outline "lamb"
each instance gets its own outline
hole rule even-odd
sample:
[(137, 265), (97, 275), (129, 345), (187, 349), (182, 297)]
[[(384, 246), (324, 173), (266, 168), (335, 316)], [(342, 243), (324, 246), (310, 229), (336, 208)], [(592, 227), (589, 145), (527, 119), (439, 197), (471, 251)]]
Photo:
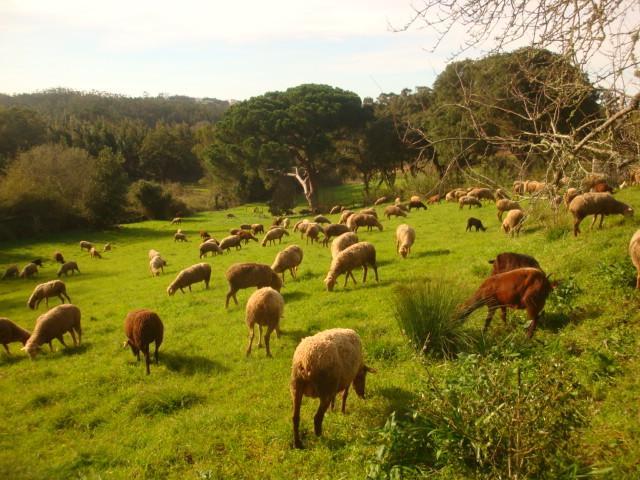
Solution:
[(65, 262), (64, 258), (61, 252), (55, 252), (53, 256), (54, 261), (58, 262), (56, 263), (64, 264)]
[(163, 341), (164, 329), (163, 323), (159, 317), (155, 312), (145, 309), (137, 309), (129, 312), (126, 316), (124, 322), (124, 329), (127, 339), (122, 346), (129, 346), (134, 356), (140, 361), (140, 351), (145, 355), (146, 371), (148, 376), (150, 373), (150, 355), (149, 348), (151, 343), (155, 343), (155, 350), (154, 355), (155, 363), (158, 364), (158, 350)]
[(631, 239), (628, 248), (631, 259), (633, 264), (637, 270), (637, 275), (636, 288), (640, 290), (640, 230), (637, 230)]
[(243, 238), (238, 235), (231, 235), (222, 239), (219, 245), (220, 251), (230, 251), (231, 247), (235, 247), (237, 251), (242, 248), (241, 243)]
[(188, 242), (188, 240), (185, 234), (181, 232), (176, 232), (174, 235), (174, 242), (180, 241), (183, 242)]
[(522, 209), (518, 202), (507, 199), (500, 199), (496, 201), (497, 212), (497, 216), (500, 222), (502, 222), (502, 217), (504, 212), (508, 212), (510, 210), (522, 210)]
[(478, 219), (474, 217), (469, 217), (467, 223), (466, 230), (464, 231), (471, 231), (471, 229), (475, 227), (475, 231), (478, 232), (479, 230), (486, 231), (486, 227), (484, 227), (480, 219)]
[(396, 248), (399, 254), (405, 259), (410, 252), (411, 247), (415, 241), (415, 230), (407, 224), (402, 224), (397, 227), (396, 232)]
[[(77, 306), (70, 304), (63, 304), (53, 308), (47, 312), (38, 317), (33, 331), (22, 350), (26, 351), (32, 359), (36, 356), (40, 348), (43, 344), (48, 343), (51, 351), (53, 352), (52, 339), (58, 339), (63, 346), (67, 346), (64, 340), (63, 335), (68, 332), (70, 333), (75, 346), (80, 345), (82, 333), (81, 326), (81, 312)], [(76, 332), (78, 336), (76, 341)]]
[(81, 251), (86, 249), (88, 253), (94, 246), (91, 242), (85, 241), (80, 241), (79, 243)]
[(181, 224), (182, 222), (182, 218), (180, 217), (176, 217), (171, 220), (170, 224)]
[(470, 210), (472, 206), (482, 207), (482, 205), (479, 199), (475, 197), (466, 195), (460, 197), (458, 201), (459, 205), (459, 209), (463, 209), (464, 205), (468, 205)]
[(251, 295), (247, 303), (246, 310), (246, 317), (245, 321), (249, 331), (249, 344), (246, 352), (246, 356), (250, 355), (255, 332), (255, 324), (259, 325), (259, 342), (258, 347), (262, 347), (262, 327), (266, 326), (267, 330), (264, 336), (267, 357), (272, 357), (270, 349), (270, 336), (274, 329), (278, 338), (280, 335), (279, 323), (284, 311), (284, 300), (281, 294), (272, 288), (268, 287), (264, 287), (259, 289)]
[(375, 274), (376, 282), (379, 282), (376, 261), (376, 251), (374, 246), (368, 242), (360, 242), (346, 248), (337, 255), (332, 261), (330, 268), (324, 281), (328, 291), (333, 291), (337, 279), (341, 274), (345, 273), (345, 287), (350, 276), (354, 284), (357, 283), (352, 273), (352, 270), (359, 267), (364, 267), (363, 282), (365, 284), (369, 265), (373, 268)]
[(374, 205), (378, 206), (379, 205), (386, 203), (388, 200), (389, 199), (385, 196), (381, 197), (379, 197), (379, 198), (375, 200)]
[(354, 214), (354, 212), (350, 210), (345, 210), (343, 211), (342, 212), (338, 224), (346, 224), (349, 217)]
[(148, 257), (150, 261), (153, 257), (161, 255), (159, 254), (161, 253), (154, 249), (150, 249), (148, 253)]
[(264, 226), (261, 224), (252, 224), (251, 227), (251, 229), (254, 235), (258, 234), (259, 233), (264, 233)]
[(103, 252), (111, 251), (112, 249), (112, 247), (110, 243), (106, 243), (103, 248)]
[(58, 296), (63, 304), (65, 296), (67, 300), (70, 304), (71, 302), (70, 298), (67, 293), (65, 284), (59, 280), (54, 280), (37, 285), (28, 300), (27, 305), (30, 309), (34, 310), (38, 308), (38, 307), (43, 298), (48, 309), (48, 297)]
[(343, 391), (341, 411), (345, 413), (347, 396), (351, 384), (359, 397), (365, 398), (366, 373), (375, 373), (375, 370), (364, 364), (361, 341), (357, 333), (350, 329), (336, 328), (323, 331), (302, 340), (296, 348), (293, 356), (290, 388), (293, 405), (293, 435), (295, 448), (302, 448), (299, 430), (301, 405), (303, 396), (320, 399), (320, 403), (314, 418), (314, 431), (317, 436), (321, 436), (323, 419), (329, 405), (334, 403), (337, 394)]
[(19, 275), (20, 278), (30, 278), (38, 273), (38, 268), (36, 264), (30, 263), (29, 262), (22, 270)]
[(367, 226), (367, 230), (370, 231), (375, 226), (381, 231), (383, 231), (383, 226), (379, 222), (376, 217), (366, 214), (358, 213), (360, 214), (355, 214), (349, 217), (347, 221), (347, 225), (351, 231), (357, 232), (358, 228), (362, 226)]
[(319, 235), (322, 230), (321, 226), (317, 224), (313, 223), (315, 224), (309, 224), (307, 228), (306, 229), (305, 234), (307, 238), (307, 245), (309, 242), (310, 239), (312, 243), (317, 242), (318, 240)]
[(159, 255), (154, 256), (149, 262), (149, 266), (151, 274), (153, 277), (161, 275), (160, 273), (164, 274), (164, 266), (167, 266), (167, 262)]
[(275, 244), (276, 238), (281, 244), (283, 235), (289, 236), (289, 233), (283, 228), (278, 227), (268, 231), (265, 235), (261, 243), (264, 248), (268, 243)]
[(90, 250), (90, 257), (93, 258), (97, 258), (101, 259), (102, 257), (95, 247), (92, 247)]
[(473, 296), (463, 304), (460, 318), (466, 318), (476, 309), (486, 305), (489, 309), (485, 322), (484, 331), (488, 329), (496, 310), (500, 307), (502, 319), (506, 323), (507, 307), (518, 309), (526, 309), (531, 322), (527, 330), (527, 335), (530, 339), (534, 333), (539, 316), (543, 310), (547, 297), (556, 286), (557, 282), (551, 283), (546, 275), (540, 270), (536, 268), (520, 268), (491, 276), (484, 281)]
[(320, 224), (330, 224), (331, 222), (329, 219), (322, 215), (318, 215), (314, 218), (314, 222)]
[(359, 213), (373, 216), (377, 219), (378, 218), (376, 210), (373, 208), (364, 208), (366, 209), (362, 209)]
[(199, 247), (199, 258), (207, 257), (207, 253), (212, 253), (212, 257), (218, 254), (222, 254), (224, 253), (218, 244), (210, 241), (202, 243)]
[(291, 245), (277, 254), (271, 268), (277, 274), (282, 273), (282, 280), (283, 286), (285, 281), (285, 271), (289, 269), (292, 278), (296, 279), (298, 267), (303, 259), (303, 252), (301, 248), (296, 245)]
[(591, 229), (595, 223), (599, 214), (600, 218), (599, 228), (601, 228), (605, 215), (616, 214), (621, 214), (625, 216), (633, 216), (634, 211), (630, 206), (617, 200), (609, 193), (585, 193), (574, 198), (569, 205), (569, 210), (572, 214), (574, 218), (574, 237), (580, 233), (579, 225), (584, 218), (589, 215), (595, 215), (591, 227)]
[(332, 259), (335, 259), (339, 253), (348, 247), (359, 242), (359, 240), (356, 234), (350, 231), (340, 235), (333, 240), (331, 247)]
[(2, 281), (3, 280), (11, 278), (15, 278), (19, 276), (20, 271), (17, 265), (12, 265), (7, 268), (4, 273), (2, 277)]
[(514, 209), (509, 211), (506, 216), (502, 223), (502, 227), (505, 233), (513, 237), (514, 233), (519, 237), (519, 232), (523, 224), (525, 217), (524, 211), (518, 209)]
[(510, 252), (505, 252), (498, 255), (493, 260), (489, 260), (489, 263), (493, 265), (491, 276), (520, 268), (535, 268), (542, 270), (538, 262), (534, 257), (527, 255)]
[(226, 296), (225, 308), (228, 308), (229, 299), (232, 298), (237, 306), (238, 304), (236, 294), (238, 290), (246, 288), (255, 287), (259, 288), (266, 287), (270, 287), (278, 291), (282, 288), (282, 282), (277, 274), (267, 265), (252, 263), (237, 263), (230, 266), (224, 274), (229, 284), (229, 290)]
[(171, 296), (179, 289), (184, 294), (183, 288), (188, 287), (191, 293), (191, 285), (203, 281), (205, 284), (205, 289), (208, 289), (211, 275), (211, 267), (206, 263), (198, 263), (187, 268), (178, 273), (178, 274), (172, 283), (168, 286), (167, 291), (168, 295)]
[(393, 216), (400, 217), (398, 216), (404, 217), (408, 216), (407, 215), (404, 211), (397, 206), (393, 205), (391, 205), (386, 207), (384, 211), (384, 215), (389, 219)]
[(427, 207), (423, 202), (419, 201), (411, 200), (408, 204), (408, 209), (410, 212), (412, 208), (418, 209), (422, 209), (427, 210)]
[(327, 246), (330, 239), (337, 236), (350, 231), (346, 225), (338, 224), (331, 224), (323, 228), (324, 237), (323, 242), (323, 246)]
[(427, 203), (430, 204), (441, 203), (442, 199), (442, 197), (440, 194), (436, 194), (431, 196), (427, 199)]
[(475, 197), (479, 199), (495, 200), (495, 197), (491, 189), (487, 188), (475, 188), (470, 191), (467, 195)]
[(20, 327), (7, 318), (0, 318), (0, 344), (1, 342), (8, 355), (11, 355), (8, 346), (9, 343), (18, 342), (18, 341), (25, 345), (30, 336), (30, 332)]

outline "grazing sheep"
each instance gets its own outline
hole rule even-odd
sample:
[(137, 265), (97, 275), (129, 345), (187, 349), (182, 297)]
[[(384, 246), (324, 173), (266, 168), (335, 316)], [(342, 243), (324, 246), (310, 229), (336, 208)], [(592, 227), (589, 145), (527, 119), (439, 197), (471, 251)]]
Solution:
[(346, 224), (349, 217), (354, 214), (354, 212), (350, 210), (345, 210), (343, 211), (342, 212), (338, 224)]
[(206, 263), (199, 263), (182, 270), (176, 277), (172, 283), (168, 286), (167, 291), (168, 295), (171, 296), (179, 289), (184, 294), (183, 288), (188, 287), (191, 293), (191, 285), (203, 281), (205, 285), (205, 289), (208, 289), (211, 275), (211, 267)]
[(640, 289), (640, 230), (637, 230), (632, 237), (629, 244), (628, 250), (633, 264), (636, 267), (637, 273), (636, 289)]
[(487, 188), (475, 188), (473, 189), (466, 194), (470, 196), (474, 197), (478, 199), (483, 199), (495, 201), (495, 197), (491, 189)]
[(233, 218), (235, 218), (235, 215), (233, 213), (230, 213), (226, 214), (226, 217), (230, 219)]
[(485, 322), (484, 331), (488, 329), (496, 310), (500, 307), (502, 319), (506, 324), (507, 307), (518, 309), (526, 309), (531, 322), (527, 330), (527, 335), (530, 339), (534, 333), (539, 316), (543, 310), (547, 297), (556, 286), (557, 282), (551, 283), (546, 275), (540, 270), (536, 268), (521, 268), (494, 275), (486, 279), (471, 298), (463, 304), (460, 318), (466, 318), (476, 309), (486, 305), (489, 309)]
[(463, 188), (456, 190), (455, 195), (455, 196), (458, 201), (461, 197), (468, 195), (466, 194), (473, 189), (470, 188)]
[(455, 189), (450, 191), (445, 194), (445, 201), (450, 202), (457, 202), (456, 191)]
[(491, 276), (520, 268), (535, 268), (542, 270), (538, 262), (534, 257), (527, 255), (510, 252), (505, 252), (496, 256), (495, 260), (489, 260), (489, 263), (493, 265)]
[(541, 192), (542, 191), (546, 188), (546, 183), (542, 182), (534, 181), (526, 181), (524, 184), (524, 193), (528, 193), (532, 194)]
[(379, 222), (377, 218), (371, 215), (359, 213), (350, 216), (347, 221), (347, 225), (349, 229), (355, 232), (362, 226), (367, 226), (367, 231), (371, 231), (374, 226), (378, 228), (381, 231), (383, 231), (383, 226)]
[(81, 241), (79, 242), (80, 248), (81, 250), (85, 250), (86, 249), (88, 253), (94, 246), (91, 242), (85, 241)]
[(568, 208), (571, 202), (576, 196), (580, 195), (580, 193), (578, 189), (571, 187), (565, 193), (563, 197), (564, 202), (566, 207)]
[(174, 235), (174, 242), (180, 241), (181, 242), (188, 242), (188, 240), (185, 234), (181, 232), (176, 232)]
[(466, 230), (464, 231), (471, 231), (471, 229), (475, 227), (475, 231), (478, 232), (479, 230), (486, 231), (486, 227), (484, 227), (480, 219), (478, 219), (474, 217), (469, 217), (467, 223)]
[(61, 277), (63, 273), (67, 277), (69, 272), (71, 272), (73, 276), (77, 270), (79, 274), (80, 272), (77, 263), (73, 261), (69, 261), (61, 265), (57, 273), (57, 277)]
[(161, 255), (159, 254), (161, 253), (154, 249), (150, 249), (148, 253), (148, 258), (150, 261), (153, 257)]
[(343, 391), (341, 411), (345, 413), (347, 396), (351, 384), (359, 397), (365, 398), (366, 373), (376, 371), (364, 364), (361, 341), (357, 333), (350, 329), (336, 328), (320, 332), (310, 337), (303, 338), (293, 354), (290, 388), (293, 405), (293, 425), (294, 447), (302, 448), (299, 430), (301, 405), (303, 396), (320, 399), (318, 410), (314, 417), (314, 431), (317, 437), (322, 434), (322, 425), (325, 412), (334, 401), (337, 394)]
[(268, 287), (264, 287), (259, 289), (251, 295), (247, 302), (246, 311), (246, 317), (245, 321), (249, 331), (249, 344), (246, 353), (247, 357), (250, 355), (255, 332), (255, 325), (258, 324), (259, 328), (259, 341), (258, 348), (262, 347), (262, 327), (266, 325), (267, 329), (264, 336), (266, 352), (266, 357), (272, 357), (270, 349), (270, 336), (274, 329), (278, 338), (280, 335), (279, 323), (284, 311), (284, 300), (281, 294), (272, 288)]
[(378, 206), (379, 205), (386, 203), (388, 201), (388, 197), (384, 196), (379, 198), (374, 201), (374, 205)]
[(245, 230), (241, 230), (238, 234), (239, 237), (244, 241), (245, 245), (248, 244), (249, 240), (254, 240), (252, 241), (258, 242), (258, 239), (250, 232), (252, 231)]
[(324, 238), (322, 242), (323, 246), (327, 246), (330, 239), (337, 236), (350, 231), (346, 225), (338, 224), (331, 224), (323, 228)]
[(282, 226), (283, 228), (288, 229), (290, 225), (290, 219), (288, 218), (284, 218), (282, 222)]
[(267, 243), (275, 244), (276, 238), (281, 244), (283, 235), (289, 236), (289, 233), (283, 228), (278, 227), (267, 231), (261, 243), (263, 247), (267, 245)]
[(250, 224), (241, 224), (240, 227), (241, 230), (251, 230), (251, 228), (252, 228)]
[(396, 232), (396, 248), (398, 253), (405, 259), (409, 253), (412, 246), (415, 241), (415, 230), (407, 224), (402, 224), (397, 227)]
[(500, 222), (502, 222), (502, 217), (504, 212), (508, 212), (510, 210), (522, 210), (522, 209), (518, 202), (507, 199), (500, 199), (496, 201), (497, 215)]
[(459, 205), (459, 209), (463, 209), (464, 205), (468, 205), (470, 210), (472, 206), (482, 207), (480, 200), (475, 197), (466, 195), (460, 197), (458, 201)]
[(200, 231), (199, 234), (201, 238), (202, 242), (204, 242), (212, 237), (210, 235), (207, 231)]
[(521, 195), (525, 193), (524, 186), (525, 182), (523, 181), (514, 181), (513, 184), (513, 189), (514, 193)]
[(259, 233), (264, 233), (264, 225), (260, 224), (252, 224), (251, 227), (251, 229), (254, 235), (258, 234)]
[(102, 257), (95, 247), (92, 247), (89, 253), (91, 258), (96, 258), (101, 259)]
[(335, 214), (340, 213), (340, 212), (342, 209), (343, 208), (342, 205), (336, 205), (331, 208), (329, 213), (332, 215)]
[(282, 280), (283, 286), (285, 281), (285, 271), (289, 270), (293, 279), (297, 277), (297, 269), (303, 258), (303, 252), (301, 248), (296, 245), (291, 245), (277, 254), (271, 268), (277, 274), (282, 274)]
[(569, 205), (569, 210), (572, 214), (574, 218), (574, 237), (580, 233), (579, 225), (584, 218), (589, 215), (595, 215), (591, 227), (591, 229), (595, 223), (599, 214), (600, 218), (599, 228), (602, 228), (604, 216), (612, 214), (621, 214), (625, 216), (633, 216), (633, 209), (628, 205), (615, 199), (610, 193), (585, 193), (574, 198)]
[(20, 278), (30, 278), (34, 276), (38, 273), (38, 268), (36, 264), (30, 263), (29, 262), (22, 270), (19, 275)]
[(278, 291), (282, 288), (282, 282), (277, 274), (267, 265), (252, 263), (237, 263), (230, 266), (224, 274), (229, 284), (229, 290), (226, 296), (225, 308), (228, 308), (229, 299), (232, 298), (237, 306), (238, 303), (236, 295), (238, 290), (246, 288), (255, 287), (260, 288), (268, 286)]
[(418, 209), (422, 209), (427, 210), (427, 207), (423, 202), (419, 201), (411, 200), (408, 204), (408, 206), (407, 207), (410, 212), (412, 208)]
[(495, 196), (496, 200), (505, 199), (510, 199), (510, 197), (507, 192), (503, 189), (501, 188), (497, 188), (495, 192)]
[(315, 243), (313, 241), (318, 242), (319, 235), (322, 230), (321, 226), (315, 223), (313, 224), (309, 224), (306, 229), (305, 231), (305, 235), (307, 238), (307, 244), (309, 244), (309, 240), (311, 240), (311, 244)]
[[(237, 251), (242, 248), (241, 243), (243, 238), (238, 235), (231, 235), (222, 239), (219, 245), (220, 250), (225, 251), (230, 251), (231, 247), (235, 247)], [(212, 243), (214, 242), (209, 242)]]
[(182, 222), (182, 218), (180, 217), (176, 217), (171, 220), (170, 224), (181, 224)]
[(42, 259), (38, 258), (31, 260), (30, 264), (31, 263), (34, 264), (41, 268), (43, 267), (43, 263)]
[(322, 215), (318, 215), (314, 218), (314, 222), (320, 224), (330, 224), (331, 222), (329, 219)]
[(304, 219), (299, 221), (294, 224), (293, 229), (294, 232), (299, 231), (301, 234), (301, 238), (303, 238), (305, 230), (310, 222), (306, 219)]
[(111, 251), (112, 249), (112, 247), (110, 243), (106, 243), (103, 248), (103, 252)]
[(364, 208), (366, 209), (362, 209), (359, 213), (374, 216), (377, 220), (378, 216), (376, 210), (373, 208)]
[(523, 224), (525, 217), (525, 213), (521, 210), (516, 209), (508, 211), (507, 215), (502, 223), (502, 227), (505, 233), (513, 237), (514, 233), (519, 237), (519, 232)]
[(406, 217), (407, 215), (404, 211), (397, 206), (393, 205), (390, 205), (386, 207), (384, 211), (384, 215), (389, 219), (393, 216), (400, 217)]
[(419, 195), (412, 195), (410, 198), (410, 202), (421, 202), (422, 199), (421, 198)]
[[(52, 339), (58, 339), (63, 346), (67, 346), (64, 340), (63, 335), (68, 332), (70, 333), (75, 346), (81, 343), (82, 330), (81, 329), (81, 312), (77, 306), (70, 304), (63, 304), (53, 308), (47, 312), (38, 317), (33, 331), (22, 350), (26, 351), (32, 359), (37, 355), (38, 351), (43, 344), (48, 343), (51, 351), (53, 352)], [(76, 334), (77, 332), (78, 338), (76, 339)]]
[(43, 298), (48, 309), (48, 298), (55, 296), (59, 297), (63, 304), (65, 296), (67, 300), (70, 304), (71, 302), (70, 298), (66, 292), (66, 286), (61, 280), (54, 280), (37, 285), (28, 300), (27, 305), (30, 309), (34, 310), (38, 308), (38, 307)]
[(155, 350), (154, 355), (155, 363), (158, 364), (158, 350), (163, 341), (164, 329), (163, 323), (159, 317), (155, 312), (145, 309), (137, 309), (129, 312), (126, 316), (124, 322), (124, 331), (127, 338), (122, 346), (129, 346), (139, 362), (141, 350), (145, 357), (147, 375), (150, 375), (150, 355), (149, 348), (151, 343), (155, 343)]
[(64, 258), (61, 252), (55, 252), (53, 256), (54, 261), (58, 262), (56, 263), (64, 264), (65, 262)]
[(209, 252), (214, 256), (218, 254), (222, 254), (224, 253), (218, 244), (210, 241), (202, 243), (199, 247), (199, 258), (206, 257)]
[(432, 204), (441, 203), (442, 199), (442, 195), (438, 194), (436, 194), (431, 196), (427, 199), (427, 203), (429, 204)]
[(330, 268), (324, 281), (328, 291), (333, 291), (337, 279), (341, 274), (345, 274), (345, 288), (350, 276), (354, 284), (357, 283), (353, 275), (352, 270), (356, 268), (363, 267), (364, 272), (362, 280), (365, 284), (369, 265), (373, 268), (375, 274), (376, 282), (379, 282), (376, 261), (376, 251), (374, 246), (368, 242), (360, 242), (346, 248), (337, 255), (332, 261)]
[(150, 272), (153, 277), (161, 275), (160, 273), (164, 274), (164, 266), (167, 266), (167, 262), (159, 255), (154, 256), (149, 262)]
[(341, 234), (333, 240), (331, 247), (332, 259), (336, 257), (339, 253), (348, 247), (355, 244), (359, 242), (359, 240), (356, 234), (350, 231)]
[(10, 355), (8, 344), (15, 342), (21, 342), (24, 346), (30, 336), (30, 332), (20, 327), (7, 318), (0, 318), (0, 342), (2, 344), (8, 355)]
[(240, 234), (243, 230), (239, 228), (235, 228), (230, 230), (229, 231), (229, 235), (236, 235)]
[(2, 281), (3, 280), (11, 278), (15, 278), (19, 276), (20, 271), (17, 265), (12, 265), (7, 268), (4, 273), (2, 277)]

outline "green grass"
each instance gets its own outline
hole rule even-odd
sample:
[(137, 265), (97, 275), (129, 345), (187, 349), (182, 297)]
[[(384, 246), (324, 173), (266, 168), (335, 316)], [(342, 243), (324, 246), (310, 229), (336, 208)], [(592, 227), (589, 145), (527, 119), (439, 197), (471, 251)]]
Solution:
[[(0, 436), (0, 478), (363, 478), (365, 465), (376, 455), (375, 431), (384, 425), (390, 413), (407, 409), (418, 400), (417, 392), (425, 371), (395, 323), (392, 300), (396, 285), (454, 277), (463, 297), (473, 291), (490, 271), (488, 260), (504, 250), (535, 255), (545, 270), (559, 279), (571, 277), (577, 286), (570, 308), (551, 309), (531, 342), (524, 340), (525, 316), (511, 313), (506, 326), (496, 317), (488, 334), (498, 343), (518, 332), (518, 348), (564, 356), (580, 373), (589, 396), (591, 421), (571, 436), (577, 462), (595, 468), (611, 468), (610, 478), (634, 478), (638, 468), (640, 419), (629, 402), (638, 400), (638, 295), (619, 278), (626, 275), (627, 244), (639, 221), (609, 217), (603, 230), (589, 231), (587, 224), (578, 240), (563, 232), (565, 221), (552, 236), (534, 222), (526, 224), (519, 238), (510, 239), (500, 231), (493, 205), (461, 212), (455, 204), (443, 204), (410, 213), (408, 219), (383, 220), (384, 232), (360, 232), (360, 238), (376, 244), (381, 283), (370, 281), (342, 288), (342, 278), (334, 292), (326, 292), (322, 281), (330, 263), (330, 251), (318, 245), (308, 246), (294, 234), (281, 245), (264, 248), (254, 242), (240, 251), (208, 259), (213, 271), (210, 291), (197, 284), (191, 293), (167, 296), (166, 288), (179, 270), (198, 261), (198, 230), (205, 229), (218, 238), (241, 223), (270, 223), (270, 218), (253, 213), (254, 204), (233, 209), (236, 219), (226, 219), (226, 212), (204, 213), (187, 218), (181, 226), (192, 242), (174, 244), (168, 221), (126, 225), (121, 232), (75, 232), (41, 241), (5, 243), (0, 250), (0, 265), (21, 264), (37, 256), (49, 258), (56, 249), (78, 263), (82, 274), (66, 279), (68, 294), (83, 313), (83, 347), (45, 351), (32, 362), (12, 343), (12, 358), (0, 353), (0, 402), (4, 412)], [(337, 326), (355, 328), (362, 336), (367, 362), (379, 372), (368, 377), (367, 401), (350, 395), (346, 415), (330, 411), (324, 422), (324, 437), (315, 438), (312, 426), (317, 400), (304, 398), (302, 414), (303, 452), (291, 449), (291, 407), (288, 386), (292, 353), (302, 337)], [(247, 331), (244, 322), (244, 306), (251, 290), (239, 291), (240, 306), (223, 309), (227, 286), (223, 273), (230, 264), (247, 260), (270, 264), (280, 248), (297, 242), (306, 251), (297, 282), (287, 279), (283, 293), (286, 304), (281, 337), (270, 342), (274, 359), (266, 359), (264, 349), (256, 349), (246, 358)], [(128, 310), (145, 307), (157, 311), (165, 325), (165, 340), (160, 351), (160, 364), (146, 377), (143, 363), (137, 364), (130, 351), (122, 348), (123, 320)], [(36, 283), (54, 278), (57, 267), (50, 261), (35, 280), (0, 281), (0, 314), (31, 330), (38, 314), (27, 309), (26, 301)], [(417, 230), (417, 242), (406, 261), (395, 254), (394, 229), (405, 221)], [(164, 276), (152, 279), (148, 270), (147, 250), (157, 248), (169, 263)], [(79, 239), (114, 245), (102, 260), (93, 260), (78, 248)], [(480, 217), (489, 230), (485, 233), (464, 233), (468, 216)], [(326, 198), (357, 198), (360, 186), (347, 186), (326, 194)], [(485, 309), (479, 310), (465, 324), (472, 334), (481, 331)], [(636, 206), (640, 205), (640, 189), (623, 190), (618, 197)], [(430, 360), (432, 367), (455, 373), (456, 361)]]

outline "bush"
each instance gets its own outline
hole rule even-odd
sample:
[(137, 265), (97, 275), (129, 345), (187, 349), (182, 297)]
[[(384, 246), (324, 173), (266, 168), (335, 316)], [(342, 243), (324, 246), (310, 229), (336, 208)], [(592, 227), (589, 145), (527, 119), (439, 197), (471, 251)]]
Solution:
[(186, 205), (182, 202), (176, 199), (158, 183), (144, 180), (139, 180), (130, 186), (130, 195), (137, 204), (143, 215), (150, 219), (169, 219), (177, 215), (185, 215), (187, 211)]
[(443, 282), (437, 283), (430, 282), (417, 287), (401, 287), (396, 290), (394, 301), (394, 311), (396, 320), (402, 332), (416, 351), (437, 357), (452, 358), (462, 345), (470, 344), (470, 337), (463, 329), (463, 321), (459, 320), (456, 315), (457, 309), (461, 299), (459, 293), (449, 285)]

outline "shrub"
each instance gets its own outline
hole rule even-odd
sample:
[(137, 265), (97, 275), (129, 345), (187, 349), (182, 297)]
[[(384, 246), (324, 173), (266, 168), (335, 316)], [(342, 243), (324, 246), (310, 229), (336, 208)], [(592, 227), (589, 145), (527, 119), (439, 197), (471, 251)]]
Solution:
[(154, 219), (169, 219), (176, 215), (185, 215), (187, 210), (185, 203), (177, 200), (158, 183), (144, 180), (139, 180), (130, 186), (130, 194), (139, 207), (141, 211), (147, 218)]

